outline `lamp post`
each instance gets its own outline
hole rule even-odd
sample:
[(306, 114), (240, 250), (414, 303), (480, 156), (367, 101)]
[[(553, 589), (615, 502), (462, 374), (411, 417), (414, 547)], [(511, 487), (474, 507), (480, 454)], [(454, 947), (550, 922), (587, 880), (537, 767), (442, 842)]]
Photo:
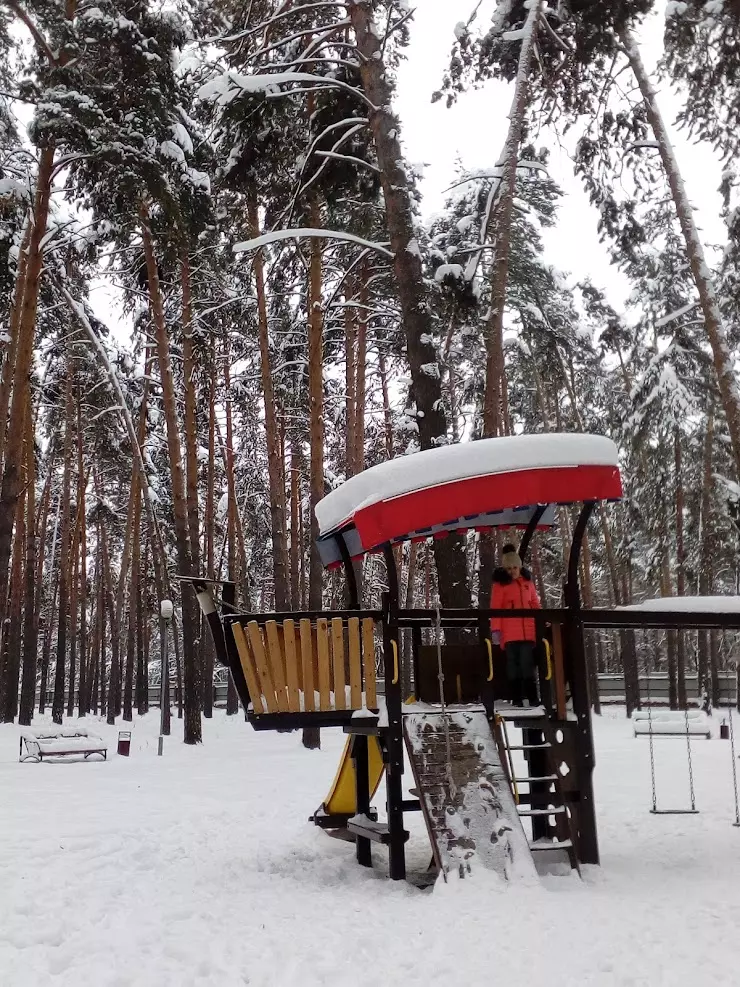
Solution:
[(160, 733), (158, 741), (158, 756), (162, 756), (165, 726), (165, 703), (168, 693), (167, 687), (169, 670), (168, 659), (168, 626), (174, 612), (173, 603), (168, 599), (163, 599), (160, 605), (160, 641), (161, 645), (160, 680)]

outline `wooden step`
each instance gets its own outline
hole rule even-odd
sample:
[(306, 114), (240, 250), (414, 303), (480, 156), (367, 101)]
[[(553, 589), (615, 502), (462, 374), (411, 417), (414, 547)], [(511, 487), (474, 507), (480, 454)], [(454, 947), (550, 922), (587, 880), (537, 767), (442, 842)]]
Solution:
[(552, 747), (552, 743), (546, 742), (541, 744), (515, 745), (509, 745), (507, 750), (514, 751), (537, 750), (547, 749)]
[(531, 852), (539, 852), (551, 850), (573, 849), (573, 842), (569, 839), (565, 840), (547, 841), (534, 841), (529, 844)]
[(564, 805), (548, 808), (536, 808), (524, 809), (518, 808), (519, 816), (548, 816), (565, 813), (566, 809)]
[[(387, 845), (390, 843), (390, 834), (387, 822), (374, 822), (366, 818), (361, 820), (350, 819), (347, 823), (347, 831), (355, 835), (366, 838), (372, 841)], [(404, 830), (404, 843), (409, 839), (409, 832)]]

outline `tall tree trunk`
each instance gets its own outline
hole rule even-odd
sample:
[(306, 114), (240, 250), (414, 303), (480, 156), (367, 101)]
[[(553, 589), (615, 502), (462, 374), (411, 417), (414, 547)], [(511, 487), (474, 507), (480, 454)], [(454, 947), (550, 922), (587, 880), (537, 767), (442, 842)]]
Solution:
[[(323, 405), (323, 312), (321, 299), (322, 279), (322, 264), (321, 243), (318, 238), (313, 238), (311, 244), (307, 305), (308, 315), (308, 368), (310, 452), (310, 507), (311, 511), (309, 593), (309, 609), (320, 610), (322, 606), (323, 569), (317, 546), (319, 530), (315, 512), (316, 505), (324, 496), (324, 428)], [(311, 199), (311, 228), (321, 228), (322, 222), (318, 198), (314, 194)]]
[(301, 610), (301, 563), (302, 559), (301, 530), (300, 450), (297, 439), (293, 438), (290, 444), (291, 468), (291, 513), (290, 546), (291, 600), (291, 609), (296, 610)]
[(381, 383), (381, 388), (384, 417), (384, 429), (386, 452), (389, 459), (394, 458), (394, 443), (393, 424), (389, 394), (388, 381), (388, 376), (385, 355), (380, 345), (378, 349), (379, 372)]
[(132, 550), (131, 573), (128, 597), (127, 645), (123, 695), (123, 721), (132, 721), (133, 717), (134, 668), (136, 663), (136, 650), (139, 585), (141, 566), (141, 493), (138, 478), (134, 477), (133, 482), (134, 512), (132, 528)]
[[(33, 228), (29, 240), (22, 306), (18, 327), (12, 398), (4, 451), (2, 483), (0, 487), (0, 585), (7, 585), (13, 527), (17, 502), (23, 483), (23, 447), (25, 435), (24, 421), (28, 405), (29, 385), (34, 347), (35, 331), (40, 282), (43, 264), (43, 249), (42, 242), (46, 232), (54, 166), (54, 146), (42, 150), (40, 155), (33, 211)], [(1, 610), (3, 603), (0, 593), (0, 625), (4, 616)]]
[(59, 573), (58, 569), (53, 572), (52, 579), (53, 583), (46, 610), (46, 624), (42, 649), (40, 683), (39, 713), (44, 714), (46, 706), (46, 696), (48, 688), (48, 674), (50, 661), (52, 637), (54, 626), (54, 617), (58, 597)]
[(69, 718), (74, 715), (75, 697), (75, 691), (77, 676), (77, 656), (79, 639), (77, 617), (79, 577), (79, 555), (80, 551), (79, 538), (79, 513), (73, 534), (71, 547), (72, 553), (69, 566), (70, 572), (70, 603), (69, 607), (70, 619), (69, 629), (70, 647), (69, 675), (66, 713)]
[[(290, 601), (289, 567), (287, 542), (284, 470), (280, 448), (278, 420), (270, 352), (268, 315), (265, 285), (263, 252), (259, 250), (253, 255), (253, 267), (257, 304), (260, 363), (266, 436), (275, 601), (276, 610), (283, 612), (289, 609)], [(248, 221), (251, 238), (260, 236), (257, 194), (251, 187), (247, 196)]]
[(356, 400), (355, 408), (354, 449), (354, 473), (362, 472), (365, 468), (365, 424), (366, 390), (367, 334), (367, 322), (369, 297), (366, 267), (361, 268), (361, 277), (359, 289), (359, 299), (360, 305), (357, 332), (356, 384), (355, 388)]
[(721, 696), (720, 692), (719, 669), (719, 632), (713, 629), (710, 633), (709, 661), (710, 665), (711, 697), (712, 704), (715, 708), (719, 708)]
[(18, 690), (19, 686), (23, 585), (23, 562), (25, 547), (25, 498), (23, 492), (18, 502), (16, 527), (12, 555), (9, 609), (9, 626), (2, 643), (3, 662), (2, 687), (0, 693), (2, 700), (2, 721), (8, 723), (13, 723), (18, 710)]
[[(107, 530), (105, 523), (101, 522), (101, 538), (102, 610), (104, 615), (107, 609), (111, 643), (111, 655), (106, 702), (107, 723), (111, 725), (115, 724), (117, 709), (116, 697), (119, 690), (120, 666), (120, 632), (117, 622), (117, 616), (113, 592), (113, 578), (111, 570)], [(104, 659), (101, 663), (100, 679), (101, 683), (101, 694), (103, 690), (105, 664)], [(101, 651), (104, 651), (104, 642), (105, 638), (104, 631), (101, 635)]]
[(194, 572), (199, 570), (200, 546), (198, 489), (197, 428), (197, 406), (195, 382), (195, 368), (193, 344), (192, 298), (190, 261), (187, 246), (182, 246), (181, 253), (182, 321), (183, 327), (183, 374), (185, 399), (184, 403), (186, 488), (191, 560)]
[[(193, 575), (187, 502), (179, 436), (176, 401), (164, 307), (147, 208), (142, 202), (140, 209), (141, 228), (146, 265), (150, 305), (155, 332), (167, 436), (167, 445), (170, 465), (175, 533), (179, 574), (189, 577)], [(198, 623), (194, 608), (194, 594), (185, 591), (181, 596), (184, 679), (184, 743), (189, 744), (201, 743), (201, 722), (197, 632)]]
[[(371, 2), (364, 0), (350, 5), (349, 12), (361, 60), (360, 69), (364, 92), (373, 105), (369, 118), (379, 167), (407, 352), (412, 382), (413, 399), (421, 416), (417, 418), (421, 449), (430, 449), (447, 443), (447, 427), (438, 357), (429, 330), (430, 310), (422, 267), (421, 253), (415, 236), (410, 181), (405, 170), (398, 122), (391, 110), (392, 88), (383, 60), (384, 42), (375, 30)], [(445, 607), (466, 607), (471, 604), (462, 538), (450, 536), (434, 543), (441, 601)]]
[(357, 318), (354, 300), (352, 293), (353, 280), (347, 276), (344, 313), (345, 335), (345, 413), (346, 420), (345, 439), (345, 465), (347, 478), (355, 474), (354, 462), (356, 443), (355, 435), (356, 425), (357, 396), (356, 392), (357, 372), (356, 342), (357, 338)]
[(80, 558), (79, 571), (79, 587), (78, 594), (80, 605), (80, 622), (79, 645), (80, 662), (78, 700), (78, 716), (84, 716), (87, 708), (87, 691), (89, 687), (87, 673), (87, 549), (86, 494), (87, 478), (84, 466), (82, 416), (81, 402), (78, 401), (78, 501)]
[(483, 436), (505, 435), (505, 421), (504, 406), (508, 407), (508, 400), (505, 396), (506, 385), (503, 344), (503, 324), (508, 278), (512, 218), (519, 150), (522, 138), (529, 91), (529, 81), (534, 61), (538, 27), (542, 15), (544, 0), (532, 0), (522, 34), (513, 102), (508, 117), (509, 125), (503, 151), (497, 163), (501, 171), (500, 179), (492, 184), (487, 210), (483, 240), (490, 234), (494, 237), (495, 247), (491, 270), (491, 301), (486, 336), (486, 379), (483, 414)]
[[(207, 476), (204, 521), (204, 539), (206, 562), (206, 574), (209, 579), (215, 579), (214, 538), (215, 534), (215, 429), (217, 370), (215, 343), (212, 343), (210, 354), (209, 383), (208, 450)], [(205, 642), (203, 696), (203, 713), (206, 718), (212, 718), (213, 704), (213, 684), (215, 653), (213, 639), (210, 633), (206, 633), (202, 635)]]
[[(701, 596), (710, 595), (712, 564), (713, 541), (712, 534), (712, 496), (713, 474), (712, 470), (714, 434), (714, 408), (712, 403), (708, 413), (702, 460), (701, 519), (700, 547), (698, 565), (699, 569), (698, 590)], [(708, 631), (698, 630), (698, 695), (700, 699), (704, 690), (710, 691), (710, 684), (708, 680), (709, 658), (709, 646)]]
[[(669, 685), (669, 704), (671, 709), (678, 709), (677, 668), (676, 630), (667, 630), (666, 635), (666, 642)], [(670, 563), (667, 544), (665, 541), (662, 547), (661, 595), (669, 598), (672, 594), (670, 572)]]
[[(676, 427), (674, 433), (675, 479), (676, 488), (675, 505), (676, 543), (676, 582), (677, 594), (680, 598), (685, 595), (685, 556), (684, 533), (684, 496), (680, 429)], [(677, 695), (679, 707), (686, 709), (687, 703), (685, 668), (685, 631), (680, 628), (677, 632)]]
[(711, 349), (722, 403), (728, 426), (736, 474), (735, 479), (740, 479), (740, 399), (730, 350), (714, 286), (690, 203), (665, 123), (658, 107), (657, 95), (643, 63), (636, 42), (627, 28), (623, 28), (620, 37), (643, 99), (648, 120), (656, 140), (685, 242), (689, 263), (700, 300), (705, 328)]
[[(586, 635), (585, 646), (588, 665), (589, 691), (594, 713), (601, 715), (601, 707), (597, 675), (596, 632), (592, 632)], [(590, 609), (594, 607), (594, 601), (590, 546), (588, 537), (584, 535), (582, 546), (582, 561), (581, 565), (583, 589), (583, 596), (585, 607)]]
[(73, 362), (68, 348), (67, 369), (67, 378), (65, 388), (65, 411), (64, 415), (65, 427), (59, 555), (59, 592), (56, 661), (52, 715), (53, 722), (61, 724), (63, 720), (68, 621), (71, 538), (71, 522), (70, 513), (73, 418)]
[[(308, 352), (310, 459), (310, 506), (311, 518), (310, 533), (309, 596), (308, 605), (310, 610), (321, 610), (323, 602), (323, 568), (317, 546), (319, 531), (315, 508), (324, 495), (324, 459), (323, 374), (323, 313), (321, 297), (322, 283), (322, 259), (320, 239), (314, 238), (311, 242), (308, 294)], [(312, 749), (320, 748), (320, 733), (317, 728), (308, 727), (303, 729), (303, 746)], [(322, 225), (321, 213), (318, 199), (314, 192), (310, 202), (312, 228), (317, 229)]]
[(33, 224), (29, 220), (25, 227), (19, 251), (15, 286), (13, 299), (10, 312), (8, 329), (10, 338), (5, 354), (0, 375), (0, 465), (2, 465), (6, 435), (8, 410), (13, 383), (19, 339), (19, 328), (26, 278), (28, 251)]
[[(148, 686), (148, 658), (147, 647), (148, 637), (143, 598), (144, 594), (143, 580), (140, 571), (137, 575), (135, 604), (136, 612), (136, 702), (138, 715), (143, 715), (148, 712), (149, 705)], [(143, 573), (147, 572), (149, 541), (148, 537), (144, 544), (143, 561)]]
[[(30, 408), (26, 420), (26, 534), (24, 577), (23, 650), (23, 664), (19, 718), (19, 725), (30, 725), (33, 715), (37, 667), (38, 621), (36, 588), (37, 550), (35, 489), (36, 478), (33, 416)], [(48, 505), (50, 486), (50, 482), (45, 494)]]

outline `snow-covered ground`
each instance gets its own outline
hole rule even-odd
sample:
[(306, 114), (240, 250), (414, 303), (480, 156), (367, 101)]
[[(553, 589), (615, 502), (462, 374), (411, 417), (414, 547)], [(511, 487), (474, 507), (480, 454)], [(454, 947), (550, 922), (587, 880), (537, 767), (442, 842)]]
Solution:
[[(730, 746), (725, 740), (693, 740), (698, 816), (651, 816), (648, 739), (634, 739), (631, 724), (612, 711), (596, 723), (597, 781), (602, 868), (588, 868), (584, 879), (550, 877), (533, 886), (505, 885), (488, 873), (425, 891), (384, 878), (385, 851), (373, 848), (378, 867), (371, 872), (355, 866), (352, 845), (329, 838), (306, 820), (330, 784), (344, 738), (339, 731), (325, 731), (322, 752), (303, 751), (297, 734), (256, 734), (238, 716), (229, 720), (221, 713), (205, 725), (205, 744), (196, 750), (180, 744), (176, 719), (162, 759), (156, 756), (157, 713), (135, 722), (131, 758), (115, 756), (116, 730), (88, 719), (112, 745), (109, 763), (17, 763), (18, 727), (0, 725), (0, 983), (5, 987), (137, 987), (343, 985), (539, 985), (737, 985), (737, 917), (740, 906), (740, 829), (734, 828)], [(666, 807), (687, 803), (686, 748), (681, 739), (656, 741), (659, 795)], [(421, 871), (431, 855), (419, 814), (411, 816), (410, 864)]]

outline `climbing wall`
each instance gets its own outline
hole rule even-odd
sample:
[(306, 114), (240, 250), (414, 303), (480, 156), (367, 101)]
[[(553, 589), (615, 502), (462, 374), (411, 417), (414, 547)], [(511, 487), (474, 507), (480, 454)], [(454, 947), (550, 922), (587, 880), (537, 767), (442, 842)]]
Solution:
[[(480, 709), (449, 712), (409, 712), (404, 714), (404, 730), (408, 754), (437, 865), (445, 876), (453, 874), (464, 877), (482, 869), (494, 871), (507, 880), (519, 877), (534, 877), (535, 871), (527, 839), (524, 833), (485, 710)], [(445, 718), (449, 725), (450, 758), (448, 767)]]

